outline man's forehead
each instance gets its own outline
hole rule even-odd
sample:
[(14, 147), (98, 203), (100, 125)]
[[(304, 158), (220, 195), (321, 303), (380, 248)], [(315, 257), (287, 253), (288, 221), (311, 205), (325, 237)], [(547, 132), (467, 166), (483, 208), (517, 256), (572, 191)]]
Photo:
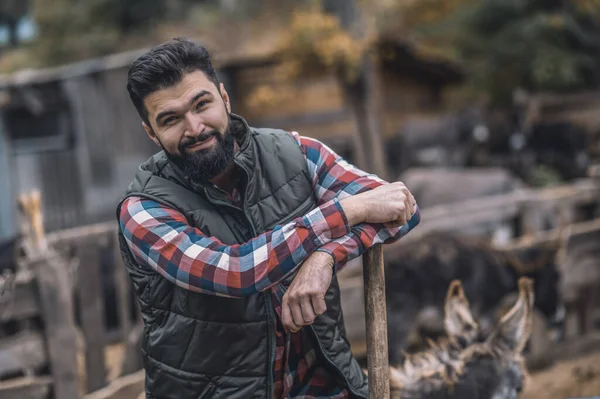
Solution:
[(148, 95), (144, 100), (145, 105), (150, 113), (161, 112), (164, 108), (181, 106), (186, 105), (199, 93), (204, 91), (214, 95), (217, 90), (216, 85), (201, 71), (195, 71), (186, 74), (177, 84), (160, 89)]

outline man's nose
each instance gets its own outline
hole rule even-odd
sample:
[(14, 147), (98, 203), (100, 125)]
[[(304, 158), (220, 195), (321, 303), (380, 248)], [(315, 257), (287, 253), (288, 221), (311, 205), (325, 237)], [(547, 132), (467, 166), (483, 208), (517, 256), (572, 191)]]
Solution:
[(200, 115), (195, 114), (191, 112), (188, 112), (185, 117), (186, 127), (186, 134), (193, 136), (197, 136), (205, 130), (205, 126), (202, 119)]

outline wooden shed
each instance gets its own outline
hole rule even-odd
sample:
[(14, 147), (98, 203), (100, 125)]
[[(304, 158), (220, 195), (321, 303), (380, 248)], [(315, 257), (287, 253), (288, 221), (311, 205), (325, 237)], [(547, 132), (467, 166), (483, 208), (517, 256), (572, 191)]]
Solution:
[[(126, 88), (127, 71), (130, 65), (143, 51), (136, 51), (113, 55), (50, 69), (23, 71), (0, 78), (0, 161), (3, 165), (0, 176), (3, 189), (0, 195), (3, 221), (0, 225), (4, 231), (3, 236), (15, 235), (16, 224), (13, 215), (16, 209), (16, 197), (20, 193), (36, 189), (41, 190), (46, 231), (52, 231), (114, 219), (117, 202), (131, 180), (138, 165), (158, 150), (154, 143), (147, 139), (139, 117), (129, 98)], [(251, 65), (262, 62), (256, 59), (224, 58), (221, 62), (224, 69), (217, 73), (225, 85), (229, 86), (228, 68), (240, 63)]]
[[(352, 116), (344, 101), (340, 86), (333, 74), (325, 74), (297, 79), (290, 82), (285, 79), (279, 63), (275, 61), (266, 64), (236, 69), (231, 77), (236, 93), (251, 94), (247, 96), (239, 96), (233, 107), (251, 123), (258, 126), (274, 126), (299, 132), (304, 135), (317, 138), (330, 145), (348, 159), (352, 160), (352, 137), (355, 127)], [(447, 109), (444, 99), (444, 90), (463, 81), (464, 73), (460, 67), (447, 61), (422, 57), (404, 43), (388, 38), (377, 41), (377, 53), (381, 55), (376, 64), (376, 85), (377, 101), (380, 106), (379, 115), (384, 140), (398, 134), (403, 122), (410, 118), (427, 118), (444, 113)], [(264, 97), (271, 97), (262, 101)]]
[[(16, 206), (15, 195), (35, 189), (41, 190), (46, 231), (52, 231), (114, 219), (115, 205), (130, 181), (137, 166), (158, 149), (146, 136), (126, 90), (126, 77), (129, 66), (143, 51), (122, 53), (44, 70), (26, 70), (0, 78), (0, 128), (5, 165), (10, 172), (4, 179), (10, 179), (2, 195), (4, 214), (11, 215), (10, 207)], [(278, 63), (268, 46), (259, 51), (213, 54), (219, 77), (231, 94), (234, 111), (247, 118), (251, 125), (284, 128), (323, 140), (344, 156), (352, 160), (351, 139), (354, 127), (351, 116), (345, 107), (336, 79), (330, 75), (317, 76), (292, 82), (280, 82)], [(389, 54), (380, 60), (377, 71), (384, 138), (392, 136), (406, 117), (441, 112), (444, 108), (441, 94), (446, 86), (460, 81), (463, 75), (455, 65), (420, 58), (400, 43), (392, 41), (380, 41), (381, 54)], [(254, 103), (256, 90), (266, 85), (282, 88), (289, 98), (264, 106)], [(0, 226), (12, 226), (16, 224), (4, 223)]]

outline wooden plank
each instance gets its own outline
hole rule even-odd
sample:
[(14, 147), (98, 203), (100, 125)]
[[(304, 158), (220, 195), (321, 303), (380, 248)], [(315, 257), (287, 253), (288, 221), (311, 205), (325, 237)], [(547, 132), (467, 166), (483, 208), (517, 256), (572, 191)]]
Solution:
[[(347, 336), (355, 356), (364, 356), (366, 352), (365, 330), (364, 326), (365, 320), (363, 301), (363, 280), (361, 270), (354, 270), (344, 278), (339, 280), (340, 284), (342, 303)], [(506, 245), (498, 246), (498, 249), (505, 251), (517, 251), (527, 247), (543, 245), (556, 242), (559, 239), (560, 227), (552, 230), (541, 232), (534, 236), (523, 237)], [(570, 226), (570, 236), (571, 241), (576, 240), (578, 236), (584, 238), (600, 230), (600, 218), (589, 221), (577, 223)], [(409, 235), (400, 240), (405, 240)], [(410, 233), (414, 234), (417, 230)]]
[(341, 300), (347, 339), (351, 343), (354, 350), (354, 343), (364, 342), (366, 336), (364, 294), (364, 286), (362, 272), (361, 274), (344, 280), (340, 280)]
[[(527, 203), (538, 203), (548, 207), (554, 204), (573, 205), (597, 202), (600, 197), (600, 185), (593, 178), (579, 180), (571, 184), (541, 189), (525, 189), (506, 194), (497, 195), (463, 201), (455, 204), (445, 204), (422, 210), (422, 223), (416, 230), (397, 242), (405, 242), (412, 239), (426, 225), (434, 226), (426, 228), (435, 230), (437, 222), (441, 224), (440, 228), (452, 227), (451, 222), (459, 223), (461, 227), (469, 227), (469, 223), (494, 222), (500, 219), (514, 217)], [(47, 235), (47, 240), (51, 245), (59, 242), (76, 240), (85, 237), (112, 234), (117, 228), (116, 224), (110, 221), (53, 232)], [(473, 213), (478, 215), (463, 223), (461, 218), (456, 217), (456, 209), (460, 209), (462, 215)], [(393, 248), (394, 244), (385, 245), (386, 249)]]
[(85, 342), (86, 385), (88, 393), (102, 388), (106, 383), (106, 372), (104, 356), (104, 350), (106, 343), (106, 329), (104, 319), (104, 305), (101, 284), (102, 278), (101, 274), (100, 249), (96, 241), (88, 238), (79, 242), (77, 250), (80, 261), (78, 294), (81, 308), (81, 327)]
[(369, 385), (369, 396), (373, 398), (390, 398), (387, 326), (387, 320), (385, 288), (385, 275), (382, 245), (378, 244), (365, 253), (363, 259), (364, 269), (364, 286), (367, 347), (367, 357)]
[(141, 350), (141, 340), (143, 332), (143, 322), (140, 318), (137, 324), (135, 325), (126, 338), (125, 347), (125, 353), (123, 361), (123, 370), (138, 370), (143, 368), (143, 360)]
[(104, 388), (84, 396), (84, 399), (134, 399), (144, 392), (145, 376), (145, 370), (139, 370), (141, 371), (124, 376), (113, 381)]
[(34, 272), (38, 285), (42, 315), (44, 322), (47, 347), (51, 365), (51, 371), (54, 383), (54, 397), (64, 399), (79, 399), (79, 394), (76, 351), (76, 332), (73, 317), (73, 308), (70, 283), (66, 266), (61, 262), (61, 258), (54, 251), (48, 251), (44, 256), (32, 260), (29, 266)]
[(123, 337), (126, 337), (131, 329), (130, 308), (130, 282), (125, 265), (121, 256), (118, 233), (116, 230), (113, 235), (111, 244), (113, 249), (114, 269), (114, 277), (118, 300), (118, 306), (120, 327)]
[(40, 308), (37, 287), (30, 273), (22, 272), (18, 272), (14, 282), (14, 290), (7, 292), (8, 298), (3, 298), (2, 309), (0, 312), (0, 322), (5, 322), (9, 320), (21, 320), (33, 317), (40, 314)]
[(47, 364), (48, 360), (44, 344), (44, 338), (41, 333), (32, 331), (24, 331), (13, 336), (3, 338), (0, 342), (0, 378), (22, 374), (26, 374), (41, 368)]
[(21, 378), (0, 382), (0, 399), (49, 399), (52, 388), (52, 379), (49, 377), (25, 377)]
[(130, 317), (130, 305), (131, 283), (124, 263), (120, 251), (118, 232), (114, 232), (112, 241), (115, 264), (115, 279), (118, 297), (118, 304), (121, 332), (125, 342), (125, 355), (123, 359), (122, 366), (121, 375), (127, 375), (143, 368), (139, 340), (135, 335)]
[(74, 241), (93, 236), (107, 235), (112, 233), (118, 228), (114, 220), (109, 222), (105, 222), (93, 224), (52, 232), (47, 235), (47, 239), (50, 244), (55, 244), (67, 241)]

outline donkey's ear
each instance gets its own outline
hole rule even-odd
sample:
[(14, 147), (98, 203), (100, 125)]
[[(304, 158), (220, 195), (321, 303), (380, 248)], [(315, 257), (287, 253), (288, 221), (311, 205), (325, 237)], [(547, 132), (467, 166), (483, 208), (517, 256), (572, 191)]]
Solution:
[(520, 353), (524, 348), (531, 334), (533, 318), (534, 295), (533, 290), (533, 280), (523, 277), (519, 279), (519, 296), (517, 301), (513, 307), (505, 314), (496, 327), (489, 340), (492, 345), (503, 350), (507, 350)]
[(472, 315), (469, 304), (460, 281), (456, 280), (451, 282), (448, 290), (445, 303), (445, 313), (444, 326), (448, 336), (463, 337), (469, 339), (473, 339), (477, 334), (479, 328)]

